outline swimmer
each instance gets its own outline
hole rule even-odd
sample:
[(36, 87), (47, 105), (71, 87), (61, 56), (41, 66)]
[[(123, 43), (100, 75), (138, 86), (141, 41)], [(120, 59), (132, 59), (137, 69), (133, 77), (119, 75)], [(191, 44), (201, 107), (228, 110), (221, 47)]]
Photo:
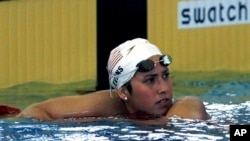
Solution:
[(30, 117), (45, 120), (54, 120), (91, 117), (125, 117), (131, 119), (141, 120), (168, 119), (174, 116), (177, 116), (182, 118), (193, 119), (206, 120), (210, 118), (203, 103), (199, 98), (191, 96), (186, 96), (175, 101), (173, 100), (172, 83), (170, 76), (169, 64), (170, 65), (172, 61), (170, 56), (161, 52), (158, 47), (148, 41), (148, 40), (140, 38), (134, 38), (136, 39), (129, 40), (121, 44), (112, 50), (109, 57), (107, 65), (107, 69), (109, 76), (110, 89), (98, 91), (83, 95), (67, 96), (59, 97), (47, 100), (39, 103), (35, 103), (29, 106), (20, 113), (17, 117)]

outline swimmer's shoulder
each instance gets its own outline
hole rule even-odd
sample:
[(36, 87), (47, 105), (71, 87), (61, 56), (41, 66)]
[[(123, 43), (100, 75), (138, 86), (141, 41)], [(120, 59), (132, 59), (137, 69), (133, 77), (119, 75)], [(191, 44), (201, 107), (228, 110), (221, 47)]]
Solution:
[(114, 98), (118, 98), (116, 90), (111, 90), (113, 91), (107, 90), (100, 90), (92, 92), (82, 95), (85, 96), (96, 96), (103, 97)]
[(182, 118), (193, 119), (207, 120), (211, 118), (211, 116), (207, 113), (205, 105), (204, 105), (202, 100), (197, 97), (191, 96), (186, 96), (184, 97), (183, 97), (174, 102), (170, 109), (169, 110), (167, 114), (167, 117), (177, 116)]

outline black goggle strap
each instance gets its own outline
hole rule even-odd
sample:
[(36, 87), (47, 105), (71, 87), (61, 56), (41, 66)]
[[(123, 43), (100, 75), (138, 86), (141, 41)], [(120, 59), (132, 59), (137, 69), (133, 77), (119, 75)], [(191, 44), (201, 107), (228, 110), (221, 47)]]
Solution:
[(111, 79), (109, 76), (109, 85), (110, 97), (113, 98), (112, 92)]

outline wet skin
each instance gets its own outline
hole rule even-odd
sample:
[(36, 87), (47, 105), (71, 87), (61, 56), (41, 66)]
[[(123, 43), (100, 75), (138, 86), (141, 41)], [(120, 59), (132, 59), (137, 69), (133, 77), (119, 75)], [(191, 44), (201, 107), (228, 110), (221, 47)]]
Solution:
[[(129, 113), (133, 113), (138, 112), (138, 111), (148, 113), (157, 116), (165, 116), (172, 104), (172, 83), (169, 74), (169, 69), (166, 67), (164, 67), (158, 63), (156, 63), (154, 69), (148, 72), (137, 72), (133, 78), (131, 79), (132, 91), (130, 94), (127, 90), (122, 91), (118, 91), (118, 94), (122, 100), (125, 95), (128, 99), (125, 102), (125, 104), (129, 112)], [(159, 61), (159, 56), (152, 56), (154, 57), (148, 58), (155, 62)], [(123, 88), (121, 89), (125, 89), (127, 88)]]
[[(22, 111), (17, 117), (31, 117), (45, 120), (76, 119), (90, 117), (108, 117), (113, 116), (128, 115), (132, 114), (136, 116), (137, 113), (144, 113), (152, 115), (157, 118), (152, 120), (163, 123), (167, 122), (169, 117), (178, 116), (183, 118), (196, 119), (206, 120), (210, 118), (209, 114), (207, 113), (202, 101), (195, 97), (185, 97), (172, 103), (172, 82), (169, 76), (169, 69), (160, 65), (161, 64), (157, 63), (153, 70), (143, 73), (138, 71), (131, 80), (132, 91), (131, 94), (125, 86), (124, 86), (117, 90), (112, 90), (112, 97), (110, 97), (110, 91), (108, 90), (99, 91), (91, 93), (85, 95), (67, 96), (59, 97), (47, 100), (39, 103), (35, 103), (31, 105)], [(159, 60), (160, 55), (156, 55), (149, 58), (155, 62)], [(124, 99), (127, 97), (127, 100)]]

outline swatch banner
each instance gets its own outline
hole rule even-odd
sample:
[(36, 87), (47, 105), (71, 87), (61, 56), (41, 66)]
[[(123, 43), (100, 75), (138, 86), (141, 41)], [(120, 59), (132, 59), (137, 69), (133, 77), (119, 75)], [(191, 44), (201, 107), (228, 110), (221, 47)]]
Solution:
[(238, 25), (239, 24), (249, 24), (250, 22), (250, 1), (248, 0), (192, 0), (188, 1), (179, 1), (178, 4), (178, 29), (199, 28), (215, 26)]

